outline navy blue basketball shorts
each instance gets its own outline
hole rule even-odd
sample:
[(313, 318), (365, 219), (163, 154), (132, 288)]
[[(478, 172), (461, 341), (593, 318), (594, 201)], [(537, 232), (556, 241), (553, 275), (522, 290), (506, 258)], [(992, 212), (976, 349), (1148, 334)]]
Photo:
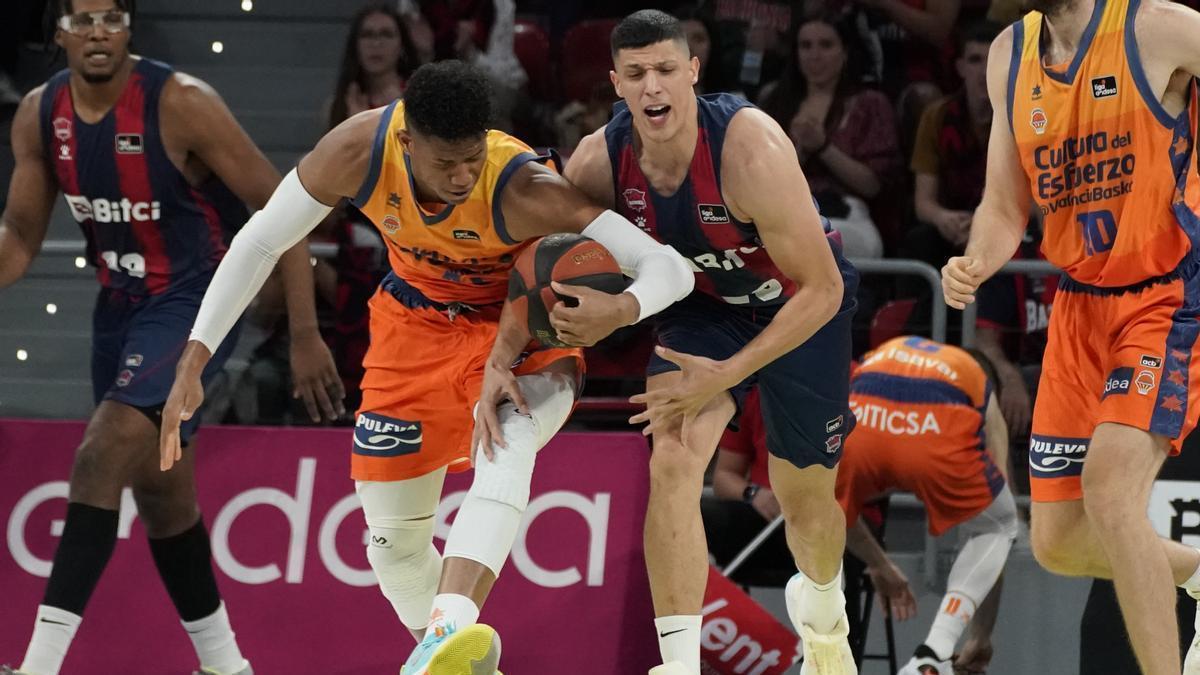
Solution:
[[(817, 465), (833, 468), (840, 459), (844, 439), (853, 429), (855, 421), (848, 404), (850, 365), (852, 356), (851, 321), (856, 309), (857, 273), (846, 264), (843, 268), (844, 300), (837, 314), (802, 345), (772, 362), (730, 390), (739, 409), (746, 393), (754, 385), (758, 385), (768, 449), (770, 453), (800, 468)], [(773, 318), (779, 307), (751, 308), (734, 306), (700, 292), (695, 293), (656, 315), (655, 330), (658, 343), (674, 351), (720, 360), (728, 359), (758, 335)], [(647, 369), (648, 377), (680, 368), (653, 353)]]
[[(138, 409), (157, 426), (161, 423), (161, 413), (174, 380), (176, 364), (188, 339), (205, 290), (205, 285), (149, 296), (131, 295), (114, 289), (101, 289), (93, 314), (93, 325), (91, 370), (94, 402), (98, 404), (103, 400), (113, 400)], [(221, 371), (236, 342), (238, 330), (236, 325), (203, 370), (202, 381), (206, 387), (214, 376)], [(199, 427), (200, 415), (196, 414), (181, 425), (181, 440), (186, 442)]]

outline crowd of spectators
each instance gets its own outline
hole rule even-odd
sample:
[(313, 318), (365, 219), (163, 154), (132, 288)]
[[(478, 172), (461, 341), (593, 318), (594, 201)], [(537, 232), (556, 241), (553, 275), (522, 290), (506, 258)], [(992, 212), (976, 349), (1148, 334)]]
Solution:
[[(537, 148), (554, 149), (568, 158), (581, 137), (607, 122), (616, 96), (609, 80), (608, 33), (621, 15), (647, 6), (669, 11), (684, 20), (690, 48), (701, 64), (697, 93), (734, 92), (747, 97), (775, 119), (789, 135), (821, 211), (841, 233), (849, 256), (856, 258), (908, 258), (939, 266), (964, 247), (983, 187), (986, 150), (993, 116), (986, 85), (988, 46), (1005, 21), (1015, 20), (1020, 6), (1008, 0), (836, 0), (696, 0), (692, 2), (586, 2), (582, 0), (372, 0), (352, 16), (334, 87), (319, 112), (326, 130), (361, 111), (384, 105), (402, 94), (408, 77), (422, 63), (452, 57), (478, 64), (491, 78), (497, 128), (511, 132)], [(325, 334), (337, 358), (354, 409), (367, 339), (365, 302), (388, 267), (384, 245), (373, 225), (346, 204), (327, 217), (312, 239), (337, 244), (337, 256), (318, 261), (316, 276)], [(1026, 437), (1055, 283), (1053, 277), (998, 276), (979, 292), (976, 342), (998, 364), (1005, 385), (1002, 406), (1016, 440)], [(229, 378), (225, 419), (243, 422), (301, 422), (287, 404), (286, 347), (279, 290), (268, 287), (255, 305), (242, 352), (242, 369)], [(927, 333), (935, 294), (923, 280), (874, 274), (861, 285), (856, 354), (890, 333)], [(619, 335), (620, 349), (596, 348), (592, 392), (613, 392), (613, 381), (635, 382), (642, 369), (628, 354), (645, 352), (646, 332), (628, 331)], [(6, 24), (7, 39), (0, 40), (0, 119), (16, 98), (9, 47), (38, 29), (40, 12), (35, 9)], [(1038, 224), (1033, 217), (1019, 257), (1038, 258)], [(951, 343), (958, 339), (960, 317), (951, 314)]]

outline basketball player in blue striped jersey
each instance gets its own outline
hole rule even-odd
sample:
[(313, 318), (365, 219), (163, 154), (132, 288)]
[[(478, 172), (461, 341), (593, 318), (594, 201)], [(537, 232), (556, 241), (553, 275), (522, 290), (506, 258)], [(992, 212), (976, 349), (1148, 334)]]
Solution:
[(840, 240), (817, 211), (791, 141), (775, 121), (743, 99), (727, 94), (695, 96), (699, 65), (676, 18), (655, 10), (643, 10), (626, 17), (612, 33), (613, 83), (622, 99), (608, 125), (583, 140), (566, 168), (566, 176), (599, 202), (608, 205), (690, 261), (696, 277), (694, 293), (654, 317), (658, 347), (648, 367), (647, 393), (632, 399), (648, 407), (630, 421), (645, 424), (654, 441), (645, 549), (663, 665), (653, 675), (698, 675), (702, 602), (707, 571), (706, 547), (699, 507), (704, 473), (723, 431), (751, 384), (758, 383), (767, 431), (770, 476), (786, 519), (787, 539), (799, 571), (786, 588), (789, 615), (804, 639), (804, 674), (840, 675), (856, 672), (848, 644), (840, 568), (845, 539), (844, 520), (834, 496), (834, 481), (844, 439), (855, 422), (848, 406), (851, 320), (858, 275), (842, 255)]
[[(131, 0), (56, 0), (59, 11), (55, 40), (65, 52), (69, 67), (25, 96), (13, 121), (12, 144), (16, 162), (5, 211), (0, 217), (0, 288), (20, 280), (41, 248), (56, 195), (60, 192), (87, 240), (87, 253), (101, 287), (93, 317), (92, 379), (95, 408), (73, 462), (65, 524), (20, 673), (54, 675), (59, 672), (86, 605), (115, 547), (122, 489), (131, 486), (157, 569), (194, 645), (202, 674), (217, 675), (252, 672), (237, 645), (212, 569), (209, 540), (196, 501), (192, 451), (186, 453), (179, 471), (159, 471), (157, 426), (172, 383), (175, 366), (209, 282), (226, 249), (232, 230), (246, 221), (245, 203), (256, 209), (264, 205), (281, 178), (209, 86), (164, 64), (130, 54)], [(292, 334), (293, 381), (315, 418), (340, 414), (341, 386), (331, 357), (316, 330), (312, 275), (306, 243), (300, 243), (282, 258)], [(204, 374), (218, 373), (235, 340), (229, 339)], [(40, 448), (12, 448), (35, 460)], [(196, 431), (198, 415), (183, 429), (186, 437)], [(103, 663), (90, 670), (108, 672)]]

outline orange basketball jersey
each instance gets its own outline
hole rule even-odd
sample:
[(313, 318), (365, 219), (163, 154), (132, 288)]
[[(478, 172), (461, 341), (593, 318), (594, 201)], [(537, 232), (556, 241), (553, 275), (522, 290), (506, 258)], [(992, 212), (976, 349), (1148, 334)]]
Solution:
[(958, 348), (917, 337), (903, 336), (887, 342), (865, 355), (851, 382), (849, 402), (857, 420), (854, 433), (848, 436), (837, 479), (837, 496), (852, 523), (864, 501), (896, 489), (914, 492), (926, 506), (930, 531), (938, 534), (984, 510), (1004, 486), (1004, 480), (985, 448), (984, 419), (991, 391), (984, 371), (968, 353)]
[(502, 303), (506, 297), (509, 272), (524, 242), (517, 242), (508, 237), (501, 208), (501, 196), (506, 183), (521, 165), (540, 159), (526, 144), (502, 132), (491, 129), (487, 136), (487, 159), (473, 191), (465, 203), (444, 206), (440, 212), (430, 213), (417, 202), (407, 155), (396, 133), (405, 126), (403, 102), (395, 101), (384, 110), (376, 132), (368, 175), (353, 202), (378, 228), (386, 240), (392, 272), (435, 302), (475, 305)]
[(1043, 250), (1047, 259), (1080, 283), (1105, 287), (1128, 286), (1173, 272), (1200, 236), (1200, 183), (1192, 153), (1197, 117), (1193, 91), (1188, 94), (1189, 103), (1178, 117), (1171, 117), (1151, 90), (1141, 63), (1133, 28), (1140, 0), (1098, 0), (1074, 58), (1069, 64), (1045, 65), (1042, 50), (1043, 15), (1032, 11), (1013, 26), (1013, 46), (1007, 92), (1008, 115), (1033, 198), (1044, 218)]

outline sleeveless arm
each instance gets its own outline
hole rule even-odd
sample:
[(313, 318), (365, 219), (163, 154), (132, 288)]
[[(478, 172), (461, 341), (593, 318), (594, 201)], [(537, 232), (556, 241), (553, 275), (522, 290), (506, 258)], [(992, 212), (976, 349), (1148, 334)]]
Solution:
[(25, 96), (14, 118), (11, 132), (15, 166), (9, 187), (6, 207), (0, 218), (0, 288), (6, 287), (22, 277), (39, 251), (45, 236), (57, 189), (57, 183), (43, 154), (38, 110), (44, 87), (39, 87)]
[(253, 210), (261, 209), (279, 182), (280, 174), (253, 142), (216, 91), (202, 80), (178, 72), (163, 85), (160, 103), (160, 122), (164, 144), (180, 143), (185, 151), (198, 157), (233, 193)]
[(594, 202), (607, 206), (613, 205), (615, 201), (615, 188), (613, 182), (613, 172), (605, 138), (605, 127), (603, 127), (583, 138), (569, 159), (564, 171), (565, 177), (582, 191)]
[(1013, 31), (1010, 26), (994, 41), (989, 52), (987, 78), (988, 90), (993, 109), (993, 117), (988, 148), (985, 188), (982, 200), (974, 215), (966, 255), (977, 259), (982, 264), (981, 277), (987, 279), (1012, 258), (1023, 237), (1030, 211), (1031, 201), (1028, 178), (1020, 162), (1017, 145), (1010, 122), (1008, 96), (1010, 65), (1013, 61)]
[(797, 289), (762, 332), (726, 362), (730, 382), (738, 382), (806, 341), (838, 312), (844, 292), (840, 270), (825, 235), (822, 223), (790, 139), (775, 121), (759, 110), (749, 108), (738, 112), (730, 124), (723, 153), (722, 178), (727, 203), (738, 216), (754, 223), (765, 248), (776, 267), (797, 285)]
[(1200, 13), (1189, 7), (1173, 2), (1160, 2), (1144, 0), (1139, 8), (1136, 20), (1136, 37), (1144, 68), (1156, 93), (1166, 90), (1168, 82), (1176, 70), (1182, 70), (1195, 77), (1200, 77), (1200, 42), (1195, 37), (1200, 34)]

